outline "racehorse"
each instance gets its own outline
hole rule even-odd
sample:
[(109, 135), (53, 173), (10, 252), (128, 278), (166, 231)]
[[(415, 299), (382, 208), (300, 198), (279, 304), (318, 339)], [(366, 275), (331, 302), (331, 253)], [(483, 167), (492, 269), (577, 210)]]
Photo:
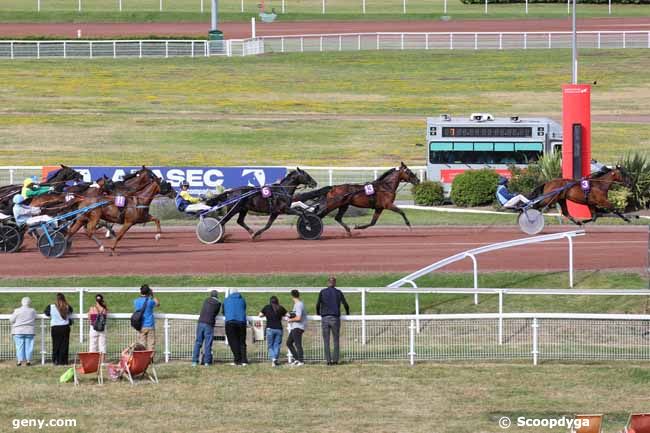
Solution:
[(402, 181), (416, 185), (421, 181), (402, 161), (398, 168), (393, 168), (384, 173), (376, 180), (368, 184), (345, 184), (328, 187), (298, 195), (295, 200), (300, 201), (313, 199), (319, 197), (322, 205), (317, 215), (322, 218), (338, 208), (335, 220), (345, 229), (347, 234), (351, 237), (351, 229), (342, 221), (343, 217), (350, 206), (373, 209), (375, 210), (370, 223), (353, 227), (356, 229), (361, 230), (375, 225), (383, 210), (388, 209), (401, 215), (406, 225), (410, 228), (411, 224), (403, 211), (394, 204), (397, 188)]
[[(238, 214), (237, 223), (247, 231), (253, 240), (258, 238), (262, 233), (269, 229), (280, 214), (301, 215), (301, 211), (291, 208), (294, 193), (298, 187), (302, 185), (312, 188), (317, 187), (317, 182), (307, 173), (298, 167), (285, 176), (279, 183), (263, 187), (243, 187), (230, 190), (220, 194), (206, 201), (207, 206), (215, 206), (226, 201), (234, 203), (228, 209), (226, 216), (220, 220), (221, 225), (225, 225), (234, 215)], [(269, 214), (269, 219), (263, 228), (255, 232), (244, 222), (248, 211)], [(262, 191), (266, 188), (270, 192), (270, 197), (264, 197)], [(254, 193), (257, 189), (258, 193)]]
[[(83, 177), (80, 173), (69, 167), (61, 164), (61, 168), (49, 174), (46, 182), (41, 184), (43, 186), (50, 186), (54, 187), (54, 192), (61, 193), (68, 182), (73, 181), (82, 181)], [(14, 195), (21, 193), (22, 185), (15, 185), (0, 186), (0, 212), (10, 214), (12, 210), (13, 204), (12, 200)]]
[[(563, 215), (575, 224), (581, 225), (587, 222), (597, 221), (599, 209), (615, 214), (627, 222), (631, 222), (628, 218), (617, 210), (608, 199), (608, 191), (613, 184), (619, 184), (629, 187), (629, 178), (623, 167), (617, 166), (614, 170), (606, 167), (582, 180), (566, 179), (562, 178), (554, 179), (543, 184), (537, 188), (531, 193), (529, 199), (541, 196), (547, 196), (534, 205), (535, 209), (545, 209), (559, 203)], [(569, 214), (567, 200), (588, 206), (592, 216), (591, 219), (580, 221), (576, 220)], [(583, 188), (583, 184), (588, 188)]]
[[(152, 222), (156, 224), (156, 232), (155, 239), (159, 240), (161, 236), (161, 228), (159, 219), (149, 214), (149, 207), (154, 198), (159, 194), (174, 198), (175, 192), (169, 183), (156, 177), (138, 191), (122, 195), (113, 195), (109, 194), (95, 197), (87, 197), (77, 203), (80, 208), (105, 200), (110, 202), (106, 205), (92, 210), (76, 221), (71, 227), (66, 236), (67, 241), (85, 224), (87, 235), (90, 239), (94, 239), (100, 246), (100, 252), (105, 249), (93, 235), (100, 219), (109, 222), (121, 225), (111, 248), (111, 255), (117, 255), (116, 246), (125, 234), (134, 224)], [(116, 204), (118, 197), (123, 197), (124, 202), (121, 207)]]

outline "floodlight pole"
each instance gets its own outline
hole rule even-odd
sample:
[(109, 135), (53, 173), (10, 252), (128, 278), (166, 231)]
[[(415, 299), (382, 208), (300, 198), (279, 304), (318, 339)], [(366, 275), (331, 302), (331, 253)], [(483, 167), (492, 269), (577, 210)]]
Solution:
[(577, 84), (578, 80), (578, 59), (577, 46), (576, 23), (576, 0), (572, 0), (573, 13), (572, 20), (572, 84)]
[(218, 0), (212, 0), (211, 9), (211, 30), (217, 30), (218, 14)]

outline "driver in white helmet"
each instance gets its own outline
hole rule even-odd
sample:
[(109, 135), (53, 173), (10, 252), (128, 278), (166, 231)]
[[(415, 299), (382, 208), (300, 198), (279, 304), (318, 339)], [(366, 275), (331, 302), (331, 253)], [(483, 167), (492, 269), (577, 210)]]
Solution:
[(53, 218), (47, 215), (41, 215), (41, 208), (39, 207), (24, 205), (24, 197), (20, 194), (18, 194), (13, 197), (13, 214), (17, 225), (21, 226), (25, 225), (30, 226), (35, 225), (52, 220)]

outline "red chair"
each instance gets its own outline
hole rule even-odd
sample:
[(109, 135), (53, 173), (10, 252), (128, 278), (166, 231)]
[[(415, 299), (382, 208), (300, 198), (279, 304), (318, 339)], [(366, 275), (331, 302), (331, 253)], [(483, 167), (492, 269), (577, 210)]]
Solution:
[(631, 414), (627, 425), (622, 432), (626, 433), (650, 433), (650, 413), (635, 413)]
[(101, 366), (102, 364), (103, 354), (99, 352), (82, 352), (75, 355), (74, 370), (74, 381), (75, 385), (79, 385), (79, 376), (82, 375), (95, 373), (99, 384), (103, 384), (103, 376)]
[[(576, 415), (575, 418), (576, 420), (580, 420), (580, 427), (576, 429), (572, 429), (572, 433), (602, 433), (602, 426), (603, 414), (597, 414), (595, 415)], [(588, 426), (583, 426), (583, 420), (589, 420)]]
[[(149, 378), (152, 382), (157, 384), (158, 380), (154, 365), (154, 351), (134, 351), (126, 367), (127, 376), (131, 384), (134, 385), (134, 378), (145, 377)], [(150, 369), (152, 373), (148, 373)]]

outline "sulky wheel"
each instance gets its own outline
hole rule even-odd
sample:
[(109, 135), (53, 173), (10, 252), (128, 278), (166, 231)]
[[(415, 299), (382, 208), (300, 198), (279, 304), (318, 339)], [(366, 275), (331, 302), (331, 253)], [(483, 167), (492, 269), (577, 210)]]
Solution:
[(539, 211), (535, 209), (529, 209), (520, 213), (518, 220), (519, 225), (522, 231), (527, 234), (532, 235), (538, 234), (543, 230), (545, 221), (543, 214)]
[(205, 244), (214, 244), (221, 241), (224, 235), (224, 228), (219, 221), (215, 218), (210, 217), (206, 217), (201, 219), (197, 225), (196, 230), (196, 234), (199, 241)]
[(18, 251), (22, 243), (23, 238), (21, 233), (16, 226), (12, 225), (0, 225), (0, 253), (12, 253)]
[(49, 234), (49, 240), (47, 233), (44, 233), (39, 236), (37, 244), (38, 248), (42, 255), (51, 258), (60, 258), (65, 254), (67, 246), (67, 242), (63, 233), (59, 232), (53, 232)]
[(297, 224), (297, 229), (299, 234), (302, 239), (307, 240), (315, 240), (319, 239), (322, 234), (323, 230), (323, 223), (321, 218), (311, 213), (305, 213), (299, 217)]

